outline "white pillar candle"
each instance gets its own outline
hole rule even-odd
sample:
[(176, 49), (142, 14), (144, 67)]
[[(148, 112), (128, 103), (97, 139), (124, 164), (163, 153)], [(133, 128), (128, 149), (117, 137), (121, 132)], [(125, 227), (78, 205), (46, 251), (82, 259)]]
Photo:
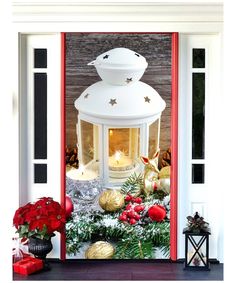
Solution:
[(80, 168), (78, 169), (72, 169), (66, 173), (66, 176), (74, 180), (83, 181), (90, 181), (97, 178), (98, 176), (97, 172), (93, 171), (89, 169), (86, 169), (80, 165)]
[(130, 157), (126, 156), (120, 151), (116, 151), (114, 155), (109, 157), (109, 169), (114, 170), (126, 170), (132, 168), (133, 163), (134, 163), (132, 159)]

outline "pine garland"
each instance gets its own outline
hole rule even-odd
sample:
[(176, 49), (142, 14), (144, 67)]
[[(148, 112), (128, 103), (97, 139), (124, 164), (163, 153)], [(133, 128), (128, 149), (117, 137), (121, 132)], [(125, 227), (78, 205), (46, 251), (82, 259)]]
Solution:
[(128, 238), (130, 239), (123, 239), (119, 241), (116, 247), (116, 251), (114, 255), (114, 259), (149, 259), (153, 258), (153, 244), (149, 241), (142, 241), (138, 239), (134, 239)]
[(105, 219), (100, 219), (99, 221), (93, 222), (94, 218), (99, 218), (101, 212), (97, 212), (97, 215), (78, 215), (71, 219), (66, 225), (66, 232), (67, 254), (75, 254), (79, 251), (82, 242), (85, 242), (91, 240), (113, 240), (111, 241), (122, 239), (122, 240), (118, 242), (116, 250), (115, 258), (122, 258), (119, 249), (127, 245), (125, 254), (125, 258), (142, 258), (133, 252), (138, 250), (138, 244), (141, 238), (142, 240), (142, 247), (144, 247), (144, 258), (152, 258), (152, 253), (150, 247), (152, 242), (152, 247), (161, 247), (165, 246), (167, 250), (166, 254), (168, 254), (169, 238), (169, 222), (160, 222), (162, 223), (152, 222), (146, 225), (138, 225), (132, 226), (128, 224), (124, 224), (117, 220), (117, 215), (115, 214), (106, 215)]
[[(80, 212), (74, 213), (66, 225), (66, 243), (67, 253), (71, 255), (78, 253), (83, 243), (90, 241), (94, 242), (100, 240), (110, 241), (115, 243), (116, 251), (114, 255), (114, 259), (149, 259), (154, 258), (154, 252), (157, 247), (162, 251), (165, 256), (169, 256), (170, 240), (170, 234), (169, 211), (170, 211), (169, 196), (160, 197), (157, 193), (154, 193), (147, 197), (140, 195), (143, 199), (143, 203), (146, 208), (143, 212), (142, 219), (135, 225), (131, 225), (118, 220), (122, 210), (114, 212), (96, 211), (92, 211), (89, 213)], [(143, 185), (143, 176), (141, 175), (132, 174), (122, 186), (121, 190), (124, 195), (131, 194), (137, 194), (138, 191), (142, 191)], [(161, 204), (166, 208), (167, 214), (167, 219), (162, 222), (152, 222), (147, 215), (147, 208), (155, 204)]]

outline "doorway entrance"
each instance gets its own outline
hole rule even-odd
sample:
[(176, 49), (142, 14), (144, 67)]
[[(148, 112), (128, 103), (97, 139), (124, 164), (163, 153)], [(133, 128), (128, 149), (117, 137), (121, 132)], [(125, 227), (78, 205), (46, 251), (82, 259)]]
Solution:
[[(178, 82), (178, 33), (62, 33), (62, 39), (62, 97), (63, 122), (62, 133), (66, 133), (62, 141), (62, 150), (66, 149), (66, 168), (62, 165), (62, 201), (64, 205), (68, 199), (73, 203), (74, 210), (69, 219), (66, 228), (66, 235), (62, 235), (61, 246), (61, 258), (96, 258), (97, 253), (105, 253), (108, 258), (131, 259), (151, 258), (155, 259), (166, 258), (177, 259), (177, 168), (178, 106), (177, 98)], [(166, 107), (163, 112), (159, 129), (150, 124), (149, 133), (154, 137), (159, 133), (159, 145), (160, 151), (156, 157), (154, 149), (150, 157), (151, 150), (139, 152), (144, 155), (146, 166), (155, 159), (159, 171), (168, 173), (162, 173), (167, 184), (165, 189), (161, 189), (159, 177), (156, 183), (152, 185), (153, 190), (150, 194), (144, 186), (146, 169), (142, 168), (139, 174), (131, 174), (117, 187), (107, 187), (100, 181), (88, 179), (84, 180), (86, 173), (82, 168), (79, 153), (82, 144), (91, 145), (86, 157), (89, 162), (94, 154), (94, 144), (101, 142), (95, 136), (97, 126), (85, 120), (81, 123), (83, 131), (78, 131), (78, 112), (74, 105), (77, 98), (91, 85), (101, 80), (97, 74), (95, 68), (86, 65), (99, 55), (117, 47), (127, 48), (146, 58), (148, 66), (141, 80), (156, 90), (166, 103)], [(111, 152), (114, 145), (114, 141), (123, 140), (123, 144), (129, 144), (130, 133), (140, 135), (138, 126), (127, 128), (127, 124), (117, 129), (113, 127), (107, 128), (110, 143), (105, 144), (112, 145), (108, 152)], [(127, 151), (121, 150), (122, 158), (129, 158)], [(100, 156), (101, 159), (105, 154), (104, 149)], [(114, 203), (121, 203), (114, 209)], [(168, 177), (170, 181), (168, 191)], [(116, 138), (111, 137), (114, 133)], [(153, 147), (157, 146), (154, 142)]]

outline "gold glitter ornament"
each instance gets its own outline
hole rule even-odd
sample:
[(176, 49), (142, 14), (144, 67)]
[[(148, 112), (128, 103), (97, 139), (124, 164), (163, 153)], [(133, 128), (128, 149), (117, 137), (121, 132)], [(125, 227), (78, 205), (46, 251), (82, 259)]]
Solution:
[(171, 166), (167, 166), (163, 167), (160, 171), (159, 176), (159, 189), (160, 189), (166, 193), (167, 194), (171, 193), (170, 192), (170, 176)]
[(116, 190), (109, 189), (103, 192), (102, 192), (99, 198), (99, 204), (103, 210), (104, 209), (106, 211), (112, 212), (117, 210), (123, 207), (125, 202), (124, 201), (124, 196), (117, 190)]
[(162, 168), (159, 173), (159, 179), (168, 178), (170, 178), (170, 174), (171, 166), (166, 166)]
[(103, 241), (97, 241), (88, 248), (85, 253), (85, 258), (88, 259), (110, 259), (113, 257), (115, 250), (115, 249), (112, 245), (107, 242)]

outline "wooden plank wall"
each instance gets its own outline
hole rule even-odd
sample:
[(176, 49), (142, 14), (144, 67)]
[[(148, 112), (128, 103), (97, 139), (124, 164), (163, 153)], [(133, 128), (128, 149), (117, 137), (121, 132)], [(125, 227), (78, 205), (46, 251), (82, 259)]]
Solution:
[(162, 150), (166, 150), (170, 145), (171, 91), (171, 34), (153, 34), (131, 33), (114, 33), (110, 34), (94, 33), (67, 33), (66, 36), (66, 145), (69, 147), (76, 147), (77, 141), (76, 131), (77, 115), (77, 111), (74, 106), (74, 102), (87, 87), (102, 79), (97, 75), (95, 67), (86, 64), (96, 59), (97, 56), (113, 48), (120, 47), (126, 47), (144, 56), (148, 63), (148, 67), (141, 80), (156, 89), (161, 96), (166, 101), (167, 106), (163, 113), (161, 123), (161, 133), (160, 146)]

